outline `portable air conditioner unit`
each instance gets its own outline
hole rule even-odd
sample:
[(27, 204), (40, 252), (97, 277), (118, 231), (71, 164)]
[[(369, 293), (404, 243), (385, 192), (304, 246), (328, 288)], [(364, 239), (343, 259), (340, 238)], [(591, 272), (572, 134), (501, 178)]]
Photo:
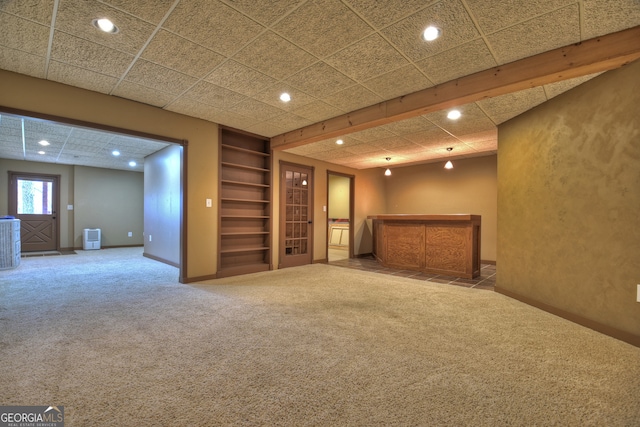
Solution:
[(100, 249), (101, 243), (101, 229), (97, 228), (98, 229), (84, 229), (83, 248), (85, 250), (93, 250)]

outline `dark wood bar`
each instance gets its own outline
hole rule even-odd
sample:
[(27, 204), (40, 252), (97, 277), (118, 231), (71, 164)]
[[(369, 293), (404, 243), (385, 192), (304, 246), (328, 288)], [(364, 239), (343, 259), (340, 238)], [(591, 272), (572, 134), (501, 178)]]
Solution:
[(471, 279), (480, 276), (481, 216), (468, 214), (437, 215), (407, 214), (391, 214), (389, 215), (371, 215), (367, 217), (373, 221), (373, 252), (379, 263), (386, 267), (400, 269), (412, 270)]

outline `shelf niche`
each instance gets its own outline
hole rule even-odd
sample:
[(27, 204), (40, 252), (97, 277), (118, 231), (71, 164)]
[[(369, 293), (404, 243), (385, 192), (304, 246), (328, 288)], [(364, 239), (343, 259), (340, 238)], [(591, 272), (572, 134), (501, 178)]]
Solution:
[(239, 131), (221, 127), (220, 134), (220, 165), (219, 212), (218, 267), (217, 278), (269, 270), (272, 269), (271, 258), (272, 236), (272, 214), (271, 191), (272, 186), (270, 144), (268, 139)]

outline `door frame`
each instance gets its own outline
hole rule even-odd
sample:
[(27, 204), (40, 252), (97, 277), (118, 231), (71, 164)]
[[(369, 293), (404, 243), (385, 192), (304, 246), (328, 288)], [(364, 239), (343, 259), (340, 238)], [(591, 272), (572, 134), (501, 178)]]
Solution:
[(308, 202), (308, 219), (309, 223), (308, 238), (309, 264), (312, 264), (314, 259), (314, 232), (315, 228), (314, 201), (315, 175), (315, 167), (313, 166), (296, 163), (280, 160), (278, 173), (279, 178), (278, 182), (279, 188), (279, 201), (278, 205), (279, 213), (278, 223), (279, 225), (278, 240), (279, 244), (278, 253), (278, 269), (287, 267), (282, 265), (285, 258), (286, 238), (285, 234), (286, 230), (286, 179), (283, 175), (285, 166), (289, 166), (295, 168), (300, 168), (310, 170), (310, 184)]
[[(56, 175), (28, 172), (8, 171), (8, 199), (8, 206), (10, 215), (15, 211), (17, 219), (17, 187), (13, 181), (23, 178), (36, 180), (51, 181), (53, 182), (53, 187), (52, 210), (54, 230), (53, 242), (55, 246), (53, 250), (60, 251), (60, 175)], [(22, 251), (24, 251), (24, 242), (22, 245)]]
[(325, 258), (329, 263), (330, 230), (328, 224), (328, 215), (330, 206), (329, 195), (330, 197), (329, 178), (330, 175), (339, 176), (349, 178), (349, 234), (348, 257), (350, 259), (355, 257), (354, 250), (354, 235), (355, 199), (355, 175), (347, 174), (331, 170), (327, 170), (327, 224), (326, 251)]

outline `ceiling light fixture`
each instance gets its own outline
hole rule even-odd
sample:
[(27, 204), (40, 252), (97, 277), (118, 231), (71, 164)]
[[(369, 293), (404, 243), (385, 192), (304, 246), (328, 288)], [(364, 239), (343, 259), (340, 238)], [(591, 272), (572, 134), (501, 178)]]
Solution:
[(45, 140), (42, 140), (37, 143), (41, 145), (42, 146), (47, 146), (51, 144), (49, 142)]
[(112, 153), (113, 156), (119, 156), (121, 153), (117, 150), (113, 150)]
[(43, 155), (45, 154), (45, 151), (38, 151), (38, 154)]
[[(387, 176), (391, 176), (391, 172), (389, 168), (388, 167), (385, 171), (384, 175)], [(388, 162), (392, 159), (390, 157), (386, 157), (387, 162)]]
[(94, 19), (92, 22), (93, 25), (100, 30), (107, 33), (114, 34), (119, 32), (118, 28), (113, 22), (106, 18), (100, 18), (98, 19)]
[(439, 28), (434, 26), (429, 26), (424, 30), (423, 34), (423, 38), (427, 41), (432, 41), (440, 37), (443, 31)]
[[(453, 165), (451, 161), (449, 160), (448, 160), (445, 165), (444, 168), (447, 169), (453, 169)], [(446, 149), (449, 153), (449, 156), (454, 147), (449, 147)]]
[(344, 143), (345, 142), (341, 139), (338, 139), (336, 142), (337, 145), (343, 145)]
[(134, 161), (130, 161), (129, 164), (129, 166), (134, 167), (138, 164)]
[(288, 102), (292, 99), (291, 98), (289, 94), (285, 92), (280, 95), (280, 100), (284, 102)]
[(447, 117), (448, 119), (452, 120), (456, 120), (460, 118), (461, 116), (461, 112), (458, 110), (452, 110), (448, 112)]

